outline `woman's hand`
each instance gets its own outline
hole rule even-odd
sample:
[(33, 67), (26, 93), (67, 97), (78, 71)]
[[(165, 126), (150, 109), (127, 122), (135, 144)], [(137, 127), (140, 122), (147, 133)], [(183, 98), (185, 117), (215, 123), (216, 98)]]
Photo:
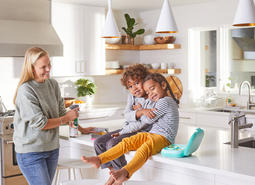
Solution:
[(79, 112), (79, 108), (78, 107), (76, 108), (71, 110), (67, 112), (65, 116), (64, 115), (62, 121), (63, 123), (64, 124), (77, 118), (79, 115), (78, 110)]
[(114, 133), (110, 136), (114, 138), (115, 138), (121, 135), (117, 132), (118, 133)]

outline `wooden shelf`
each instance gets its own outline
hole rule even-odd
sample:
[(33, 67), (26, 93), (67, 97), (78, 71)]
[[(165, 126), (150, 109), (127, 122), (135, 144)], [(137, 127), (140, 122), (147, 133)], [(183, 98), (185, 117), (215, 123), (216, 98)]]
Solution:
[(181, 48), (181, 44), (162, 44), (146, 45), (137, 45), (121, 44), (106, 44), (106, 49), (109, 50), (157, 50), (174, 49), (179, 49)]
[[(181, 73), (181, 69), (173, 68), (171, 69), (152, 69), (148, 70), (151, 72), (155, 72), (165, 74), (171, 74), (171, 75), (175, 74), (179, 74)], [(122, 69), (106, 69), (106, 73), (107, 75), (122, 74), (124, 70)]]

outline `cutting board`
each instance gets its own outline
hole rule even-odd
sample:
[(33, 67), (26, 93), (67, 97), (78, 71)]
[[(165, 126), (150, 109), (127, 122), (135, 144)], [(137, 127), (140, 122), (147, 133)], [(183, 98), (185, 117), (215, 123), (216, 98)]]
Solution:
[(181, 82), (179, 78), (175, 76), (169, 75), (171, 76), (167, 76), (166, 78), (173, 92), (173, 93), (178, 100), (180, 100), (181, 97), (183, 92), (183, 87)]

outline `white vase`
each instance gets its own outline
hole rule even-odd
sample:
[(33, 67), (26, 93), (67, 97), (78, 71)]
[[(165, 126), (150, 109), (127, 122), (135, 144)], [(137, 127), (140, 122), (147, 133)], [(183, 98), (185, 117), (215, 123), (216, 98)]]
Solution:
[(154, 39), (154, 35), (151, 34), (149, 35), (144, 36), (144, 44), (149, 45), (151, 45), (155, 43)]
[(84, 105), (80, 105), (80, 110), (82, 110), (87, 107), (90, 107), (92, 105), (94, 98), (93, 94), (92, 96), (88, 96), (80, 97), (78, 98), (86, 103), (82, 104)]

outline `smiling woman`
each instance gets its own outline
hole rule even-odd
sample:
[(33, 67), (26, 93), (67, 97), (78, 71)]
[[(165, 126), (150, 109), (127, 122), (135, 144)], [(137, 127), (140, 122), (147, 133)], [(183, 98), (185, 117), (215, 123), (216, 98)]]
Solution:
[(19, 84), (18, 85), (14, 99), (14, 103), (16, 107), (14, 118), (14, 131), (13, 140), (14, 140), (16, 156), (19, 167), (26, 178), (30, 185), (51, 184), (54, 176), (58, 160), (59, 150), (59, 126), (77, 118), (78, 117), (77, 108), (66, 112), (64, 105), (64, 101), (61, 95), (59, 87), (57, 82), (49, 77), (51, 66), (48, 54), (47, 52), (40, 48), (35, 47), (27, 50), (25, 57), (23, 68)]
[(33, 65), (33, 69), (34, 79), (38, 82), (43, 82), (47, 79), (49, 79), (50, 75), (51, 64), (48, 55), (44, 55), (46, 56), (43, 56), (36, 61)]

